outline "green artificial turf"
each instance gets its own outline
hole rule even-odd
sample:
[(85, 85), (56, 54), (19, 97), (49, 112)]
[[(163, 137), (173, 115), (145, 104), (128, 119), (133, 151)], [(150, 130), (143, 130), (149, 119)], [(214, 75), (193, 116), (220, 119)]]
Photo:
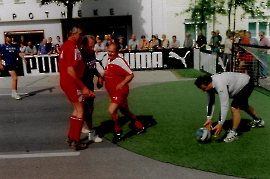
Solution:
[[(147, 125), (146, 133), (136, 136), (130, 135), (132, 123), (123, 117), (121, 119), (123, 126), (123, 134), (124, 140), (117, 143), (118, 145), (131, 151), (151, 158), (157, 160), (170, 163), (175, 165), (223, 174), (247, 178), (269, 178), (270, 174), (269, 166), (270, 160), (269, 150), (270, 146), (270, 131), (268, 128), (270, 121), (269, 107), (270, 105), (270, 97), (263, 94), (257, 91), (253, 91), (250, 100), (250, 105), (254, 107), (259, 115), (265, 122), (265, 128), (255, 128), (249, 129), (246, 124), (251, 121), (251, 117), (242, 111), (242, 121), (239, 128), (240, 132), (239, 140), (229, 143), (222, 142), (225, 132), (224, 130), (218, 138), (212, 137), (210, 143), (198, 143), (196, 136), (196, 132), (203, 124), (206, 119), (206, 93), (204, 93), (194, 85), (194, 80), (186, 81), (168, 82), (131, 89), (129, 97), (129, 108), (138, 118), (145, 125)], [(108, 97), (96, 105), (93, 118), (94, 125), (100, 135), (112, 141), (113, 135), (114, 125), (107, 111), (110, 101)], [(217, 121), (220, 107), (218, 96), (217, 98), (213, 122)], [(230, 110), (223, 128), (227, 128), (231, 126), (231, 114)]]

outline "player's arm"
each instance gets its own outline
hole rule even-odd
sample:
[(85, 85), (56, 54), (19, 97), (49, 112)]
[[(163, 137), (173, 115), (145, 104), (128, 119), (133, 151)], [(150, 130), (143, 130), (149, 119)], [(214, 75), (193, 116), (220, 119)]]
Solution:
[(222, 131), (224, 122), (225, 122), (229, 107), (229, 96), (227, 86), (223, 85), (222, 84), (222, 88), (219, 88), (217, 91), (219, 95), (221, 106), (220, 116), (219, 119), (218, 124), (212, 129), (216, 129), (215, 135), (217, 135), (218, 136), (221, 132)]
[(98, 78), (97, 85), (98, 88), (101, 88), (103, 85), (103, 77), (102, 77), (96, 67), (95, 71), (96, 69), (96, 74)]
[(94, 92), (93, 92), (86, 87), (83, 83), (78, 77), (75, 71), (73, 66), (69, 66), (68, 68), (67, 66), (67, 73), (71, 76), (73, 80), (80, 88), (81, 90), (82, 88), (82, 92), (85, 97), (90, 97), (94, 98), (95, 96)]
[(207, 104), (207, 119), (205, 123), (204, 124), (205, 127), (209, 130), (211, 130), (212, 126), (212, 118), (214, 110), (215, 104), (215, 93), (212, 91), (207, 91), (207, 101), (208, 99)]
[(25, 59), (23, 54), (21, 53), (19, 53), (19, 56), (23, 59), (25, 63), (27, 63), (26, 59)]
[(125, 77), (125, 79), (120, 83), (116, 86), (116, 90), (120, 90), (118, 91), (122, 90), (123, 87), (127, 84), (134, 78), (134, 74), (133, 73)]

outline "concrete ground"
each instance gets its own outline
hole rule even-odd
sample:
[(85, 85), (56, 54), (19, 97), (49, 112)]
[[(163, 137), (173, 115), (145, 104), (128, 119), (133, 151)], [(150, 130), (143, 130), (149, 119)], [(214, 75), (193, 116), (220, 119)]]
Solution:
[[(18, 92), (23, 96), (23, 100), (17, 101), (10, 97), (11, 89), (11, 77), (0, 78), (0, 116), (1, 120), (0, 131), (0, 179), (24, 179), (35, 178), (44, 179), (57, 178), (74, 179), (78, 178), (109, 179), (114, 178), (125, 179), (142, 178), (157, 179), (161, 178), (172, 179), (176, 178), (187, 179), (207, 179), (211, 178), (228, 179), (236, 178), (236, 177), (221, 175), (214, 173), (201, 171), (194, 169), (186, 168), (154, 160), (137, 154), (122, 148), (105, 139), (102, 143), (91, 143), (87, 149), (80, 151), (75, 151), (66, 145), (64, 141), (69, 127), (69, 118), (72, 111), (72, 107), (59, 86), (59, 75), (49, 76), (18, 77)], [(154, 71), (144, 71), (134, 72), (135, 77), (129, 86), (132, 88), (157, 83), (191, 79), (180, 79), (168, 70), (156, 70)], [(95, 91), (96, 95), (95, 104), (108, 96), (104, 88)], [(86, 138), (87, 134), (82, 134), (80, 138)]]

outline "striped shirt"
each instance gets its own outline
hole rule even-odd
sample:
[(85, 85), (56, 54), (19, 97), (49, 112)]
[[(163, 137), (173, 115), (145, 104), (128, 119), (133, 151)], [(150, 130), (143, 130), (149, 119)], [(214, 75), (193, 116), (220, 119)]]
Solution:
[(6, 43), (2, 45), (1, 46), (0, 50), (1, 52), (1, 56), (2, 54), (6, 64), (6, 66), (15, 66), (17, 54), (18, 55), (20, 52), (21, 54), (20, 50), (13, 45), (12, 44), (10, 45)]

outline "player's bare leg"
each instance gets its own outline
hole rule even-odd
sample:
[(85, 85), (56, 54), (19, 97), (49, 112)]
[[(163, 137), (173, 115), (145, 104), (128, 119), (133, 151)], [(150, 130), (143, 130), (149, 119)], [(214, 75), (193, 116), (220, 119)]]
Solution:
[(232, 124), (233, 122), (232, 126), (235, 130), (236, 129), (238, 128), (241, 121), (241, 116), (239, 107), (238, 109), (237, 109), (233, 107), (231, 107), (232, 115)]
[(119, 105), (115, 103), (110, 103), (108, 110), (109, 113), (112, 118), (113, 122), (114, 120), (115, 128), (115, 132), (113, 140), (113, 143), (116, 143), (120, 141), (121, 140), (122, 130), (122, 126), (118, 124), (120, 117), (118, 113), (117, 112), (118, 108), (119, 110)]
[(256, 118), (257, 116), (257, 114), (255, 110), (252, 106), (250, 106), (247, 108), (243, 110), (253, 118)]
[(92, 120), (93, 109), (93, 105), (92, 101), (86, 101), (89, 100), (93, 100), (89, 98), (86, 98), (85, 105), (84, 115), (84, 119), (87, 125), (89, 130), (88, 130), (89, 135), (88, 139), (94, 142), (101, 142), (103, 141), (102, 138), (101, 138), (97, 135), (96, 134), (94, 129), (93, 131)]
[(144, 127), (141, 123), (141, 122), (137, 120), (137, 118), (129, 109), (127, 105), (125, 107), (121, 107), (120, 110), (123, 115), (126, 115), (130, 117), (130, 118), (134, 120), (134, 123), (137, 129), (136, 133), (137, 135), (142, 133), (145, 132)]
[(12, 80), (12, 97), (18, 100), (22, 99), (21, 98), (17, 92), (17, 85), (18, 77), (16, 72), (14, 71), (9, 71), (10, 76), (11, 74)]

